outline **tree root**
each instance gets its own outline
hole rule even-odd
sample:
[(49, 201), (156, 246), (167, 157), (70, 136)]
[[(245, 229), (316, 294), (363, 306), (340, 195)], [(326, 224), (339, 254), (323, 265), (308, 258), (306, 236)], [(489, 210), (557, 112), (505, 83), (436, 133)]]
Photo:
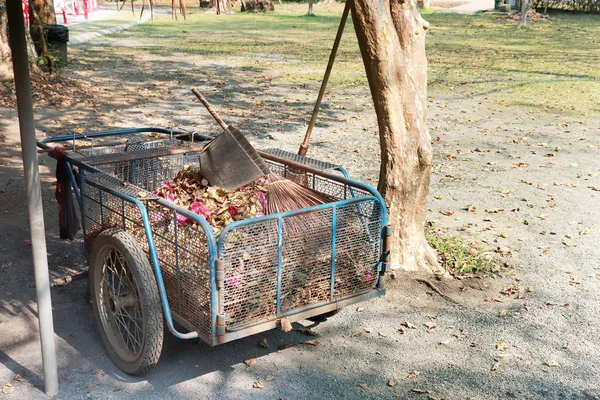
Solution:
[(415, 278), (416, 281), (424, 284), (430, 288), (439, 295), (449, 302), (459, 306), (464, 307), (461, 303), (455, 300), (449, 296), (445, 294), (436, 286), (431, 282), (425, 279), (419, 278)]

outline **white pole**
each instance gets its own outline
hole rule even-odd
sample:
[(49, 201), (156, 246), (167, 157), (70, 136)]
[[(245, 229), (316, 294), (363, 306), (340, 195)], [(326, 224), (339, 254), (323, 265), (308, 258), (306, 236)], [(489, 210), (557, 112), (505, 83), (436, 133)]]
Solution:
[(58, 392), (57, 370), (49, 277), (42, 200), (37, 153), (29, 70), (22, 2), (15, 0), (8, 0), (6, 3), (16, 91), (22, 151), (33, 257), (37, 298), (45, 391), (48, 396), (55, 396)]

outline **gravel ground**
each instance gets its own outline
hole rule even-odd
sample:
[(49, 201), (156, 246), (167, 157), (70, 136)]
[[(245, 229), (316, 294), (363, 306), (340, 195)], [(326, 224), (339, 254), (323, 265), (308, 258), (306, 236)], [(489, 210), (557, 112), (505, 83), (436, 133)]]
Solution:
[[(435, 283), (462, 306), (448, 302), (406, 274), (388, 282), (388, 295), (345, 310), (314, 329), (320, 345), (316, 347), (299, 345), (280, 351), (278, 345), (308, 339), (302, 333), (273, 331), (213, 348), (167, 335), (160, 364), (142, 379), (126, 376), (112, 364), (101, 344), (89, 305), (83, 301), (85, 280), (52, 289), (62, 399), (179, 398), (220, 399), (395, 398), (424, 399), (600, 399), (599, 330), (600, 249), (599, 179), (600, 122), (504, 109), (483, 97), (474, 98), (457, 91), (449, 94), (431, 94), (429, 112), (435, 155), (429, 218), (438, 227), (472, 240), (493, 251), (515, 270), (508, 277), (455, 280)], [(199, 57), (160, 56), (119, 47), (136, 45), (136, 40), (125, 33), (118, 38), (100, 39), (104, 47), (86, 43), (73, 53), (78, 77), (89, 80), (93, 97), (74, 104), (39, 107), (36, 115), (40, 137), (77, 129), (93, 130), (121, 126), (171, 126), (214, 132), (214, 124), (189, 93), (188, 87), (199, 86), (227, 120), (240, 126), (259, 148), (280, 147), (295, 152), (304, 131), (316, 92), (315, 85), (290, 87), (273, 82), (277, 72), (266, 68), (245, 70)], [(16, 387), (7, 399), (44, 399), (32, 272), (30, 263), (16, 114), (13, 110), (0, 108), (0, 127), (5, 137), (0, 145), (0, 191), (3, 197), (0, 227), (0, 385), (10, 383)], [(314, 133), (310, 156), (344, 165), (358, 179), (374, 184), (378, 168), (378, 144), (375, 120), (366, 87), (327, 94), (322, 119)], [(82, 269), (81, 242), (59, 242), (53, 193), (53, 162), (42, 156), (43, 189), (51, 275), (56, 278)], [(242, 361), (255, 357), (258, 363), (247, 368)], [(251, 388), (257, 378), (265, 384), (264, 389)], [(268, 339), (269, 349), (257, 345), (261, 338)], [(512, 285), (513, 293), (506, 296), (500, 292)], [(249, 55), (267, 64), (263, 55)], [(441, 210), (455, 212), (450, 216), (441, 215)]]

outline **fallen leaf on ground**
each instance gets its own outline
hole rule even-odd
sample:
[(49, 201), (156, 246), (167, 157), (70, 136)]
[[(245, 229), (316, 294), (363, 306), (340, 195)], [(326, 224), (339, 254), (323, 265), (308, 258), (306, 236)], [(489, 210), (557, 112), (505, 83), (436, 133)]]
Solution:
[(284, 332), (288, 332), (292, 330), (292, 326), (288, 319), (284, 317), (280, 320), (281, 328)]
[(101, 369), (95, 369), (91, 371), (91, 374), (94, 375), (105, 375), (105, 372)]
[(14, 386), (9, 383), (7, 383), (3, 386), (2, 393), (6, 395), (7, 395), (13, 392), (15, 388)]
[(545, 305), (550, 306), (555, 306), (558, 304), (556, 303), (551, 301), (547, 301), (545, 304)]
[(499, 318), (505, 318), (508, 312), (506, 311), (508, 310), (501, 310), (498, 315)]
[(466, 211), (473, 212), (473, 213), (476, 212), (476, 206), (475, 208), (472, 204), (468, 204), (465, 208)]
[(259, 343), (260, 346), (264, 348), (268, 348), (269, 346), (268, 342), (266, 338), (263, 338)]
[(490, 370), (493, 371), (497, 371), (500, 367), (501, 364), (498, 362), (497, 362), (493, 364)]
[(304, 340), (306, 341), (301, 341), (299, 342), (300, 344), (313, 346), (315, 347), (319, 345), (320, 343), (319, 341), (311, 340)]
[(527, 167), (530, 165), (527, 163), (518, 162), (520, 163), (516, 163), (512, 165), (512, 168), (516, 168)]
[(428, 390), (418, 388), (414, 388), (410, 390), (415, 393), (422, 394), (429, 393)]
[(488, 213), (497, 213), (502, 212), (505, 210), (502, 208), (494, 208), (490, 209), (486, 209), (485, 211)]
[(417, 378), (420, 374), (420, 371), (414, 371), (408, 374), (407, 379), (413, 379)]
[(360, 331), (356, 332), (351, 336), (354, 337), (360, 337), (362, 334), (362, 332)]
[(555, 360), (550, 360), (545, 362), (544, 361), (543, 365), (551, 367), (556, 367), (561, 365)]
[(500, 351), (505, 351), (507, 349), (507, 345), (503, 342), (497, 342), (496, 344), (496, 348)]
[(390, 379), (388, 379), (387, 384), (387, 386), (392, 387), (393, 387), (397, 384), (396, 383), (394, 380)]
[(261, 382), (259, 381), (261, 380), (256, 380), (253, 385), (253, 388), (259, 389), (263, 389), (264, 388), (264, 384)]
[(400, 334), (404, 334), (408, 331), (404, 328), (399, 328), (398, 331)]
[(368, 388), (367, 384), (363, 383), (361, 383), (357, 385), (363, 389), (368, 389)]
[(438, 343), (441, 345), (447, 345), (452, 339), (452, 337), (448, 338), (445, 340)]
[(440, 194), (436, 194), (435, 193), (434, 198), (439, 200), (442, 199), (442, 195)]
[(501, 290), (501, 294), (505, 295), (506, 296), (510, 296), (520, 291), (520, 289), (517, 285), (511, 284), (510, 284)]
[(537, 216), (539, 217), (538, 218), (542, 220), (546, 220), (549, 216), (549, 214), (541, 214)]
[(88, 384), (88, 389), (91, 391), (95, 389), (95, 388), (92, 384)]
[(372, 328), (368, 327), (362, 329), (367, 333), (371, 333), (373, 330)]
[(287, 343), (279, 345), (278, 348), (280, 350), (284, 350), (290, 348), (294, 346), (294, 343), (292, 342), (288, 343)]
[(451, 216), (455, 213), (452, 211), (446, 210), (442, 210), (439, 212), (443, 215), (447, 216)]
[(600, 191), (600, 187), (592, 185), (590, 185), (587, 187), (595, 191)]
[(402, 321), (401, 325), (407, 328), (412, 329), (416, 329), (416, 326), (411, 323), (407, 321), (403, 322)]
[(267, 382), (275, 380), (275, 376), (271, 375), (267, 375), (265, 378), (265, 382), (266, 380)]
[(245, 363), (247, 367), (249, 367), (257, 363), (257, 360), (253, 358), (252, 359), (248, 359), (243, 362)]
[(583, 230), (578, 234), (583, 235), (587, 235), (593, 231), (595, 229), (593, 228), (587, 228)]
[(32, 244), (31, 240), (27, 240), (26, 242), (25, 240), (25, 246), (31, 246)]
[(428, 331), (429, 332), (430, 332), (437, 327), (437, 324), (432, 322), (426, 322), (428, 323), (423, 324), (427, 327)]
[(566, 344), (563, 344), (562, 348), (567, 349), (569, 348), (569, 344), (568, 343), (564, 343)]
[(564, 238), (562, 242), (565, 246), (570, 247), (576, 247), (577, 245), (577, 244), (567, 238)]

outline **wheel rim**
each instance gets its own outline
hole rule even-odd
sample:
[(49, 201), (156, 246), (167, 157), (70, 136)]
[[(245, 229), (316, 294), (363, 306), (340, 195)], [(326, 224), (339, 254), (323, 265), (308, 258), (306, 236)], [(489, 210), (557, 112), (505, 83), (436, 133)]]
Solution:
[(127, 362), (132, 362), (138, 359), (144, 344), (144, 317), (137, 284), (133, 276), (131, 267), (121, 252), (115, 248), (109, 247), (102, 252), (100, 273), (95, 282), (99, 286), (96, 290), (98, 306), (103, 327), (111, 346), (120, 358)]

